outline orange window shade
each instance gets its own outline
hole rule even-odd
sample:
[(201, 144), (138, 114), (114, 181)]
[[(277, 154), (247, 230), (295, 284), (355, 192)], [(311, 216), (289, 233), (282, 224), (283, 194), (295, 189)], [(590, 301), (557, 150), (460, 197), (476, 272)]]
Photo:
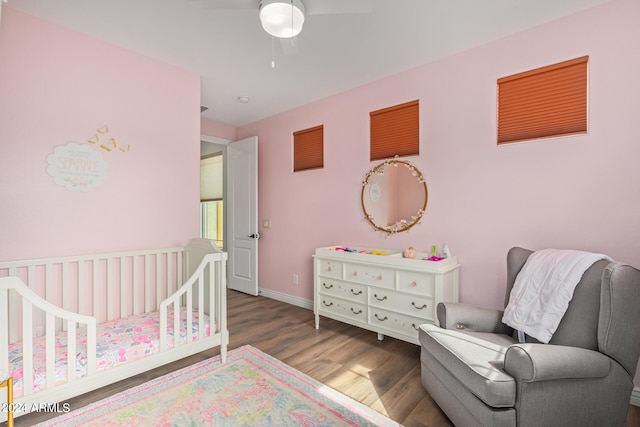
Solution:
[(379, 110), (370, 112), (370, 161), (391, 158), (395, 156), (410, 156), (419, 154), (419, 101), (415, 100), (410, 102)]
[(533, 139), (582, 133), (587, 133), (587, 94), (588, 56), (583, 57), (498, 79), (497, 110), (497, 143), (502, 144)]
[(312, 169), (323, 168), (323, 125), (299, 131), (293, 133), (294, 145), (294, 172)]

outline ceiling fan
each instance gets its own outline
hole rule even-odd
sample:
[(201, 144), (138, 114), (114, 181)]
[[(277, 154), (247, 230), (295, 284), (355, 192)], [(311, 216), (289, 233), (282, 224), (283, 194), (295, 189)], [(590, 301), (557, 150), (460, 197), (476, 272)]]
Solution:
[(370, 13), (372, 9), (371, 0), (239, 0), (190, 0), (202, 7), (210, 9), (229, 10), (245, 9), (258, 11), (263, 28), (267, 33), (277, 38), (290, 39), (301, 33), (306, 15)]

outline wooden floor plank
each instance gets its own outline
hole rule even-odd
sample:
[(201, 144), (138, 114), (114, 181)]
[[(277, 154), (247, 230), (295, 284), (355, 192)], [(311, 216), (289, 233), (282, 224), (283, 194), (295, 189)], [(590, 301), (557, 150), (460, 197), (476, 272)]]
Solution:
[[(313, 313), (309, 310), (260, 296), (255, 297), (229, 290), (228, 295), (228, 323), (231, 349), (246, 345), (251, 345), (314, 378), (361, 402), (407, 427), (447, 427), (453, 425), (422, 387), (420, 380), (419, 346), (390, 338), (378, 342), (376, 334), (329, 319), (321, 318), (319, 331), (315, 329)], [(154, 378), (219, 354), (218, 348), (198, 354), (69, 400), (72, 409), (76, 409)], [(17, 418), (15, 426), (29, 426), (54, 416), (56, 414), (36, 413)], [(626, 427), (639, 426), (640, 407), (630, 406)]]
[[(379, 393), (377, 400), (370, 405), (373, 409), (395, 420), (403, 417), (403, 424), (414, 409), (426, 396), (420, 380), (420, 371), (419, 364), (416, 364), (414, 368), (405, 373), (403, 377), (396, 380), (388, 390), (383, 393)], [(383, 371), (379, 375), (384, 376)], [(437, 414), (442, 417), (444, 414)]]

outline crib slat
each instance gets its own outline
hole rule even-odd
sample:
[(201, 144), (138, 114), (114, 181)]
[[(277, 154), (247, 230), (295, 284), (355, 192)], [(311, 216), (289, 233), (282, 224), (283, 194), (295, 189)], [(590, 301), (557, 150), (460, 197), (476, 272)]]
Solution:
[(100, 317), (100, 311), (99, 309), (100, 305), (100, 301), (98, 277), (98, 261), (94, 259), (90, 261), (92, 268), (92, 276), (91, 285), (93, 296), (93, 300), (92, 315), (98, 319), (98, 321), (101, 321), (102, 317)]
[(210, 334), (213, 335), (215, 331), (219, 329), (219, 324), (217, 318), (219, 310), (218, 309), (217, 303), (219, 295), (218, 290), (219, 285), (218, 282), (218, 261), (212, 261), (210, 265), (210, 274), (211, 276), (209, 284), (208, 304), (209, 310), (209, 316)]
[(167, 276), (166, 283), (166, 292), (167, 297), (171, 295), (173, 292), (173, 286), (172, 288), (173, 282), (172, 268), (173, 264), (173, 252), (169, 253), (167, 253), (167, 259), (166, 278)]
[(0, 289), (0, 315), (3, 317), (0, 322), (0, 370), (7, 371), (8, 373), (8, 356), (9, 334), (9, 323), (5, 317), (8, 313), (8, 296), (9, 294), (8, 289)]
[[(32, 264), (27, 266), (27, 286), (42, 297), (43, 291), (38, 289), (37, 288), (36, 266)], [(44, 330), (44, 314), (39, 309), (33, 313), (33, 330), (37, 336), (40, 331)]]
[(75, 381), (76, 351), (76, 322), (72, 321), (67, 321), (67, 382)]
[(150, 299), (151, 291), (151, 283), (150, 260), (150, 256), (144, 256), (145, 264), (145, 295), (144, 299), (145, 303), (145, 312), (151, 311), (151, 303)]
[[(192, 290), (193, 286), (189, 286), (186, 293), (187, 295), (186, 311), (185, 340), (185, 345), (193, 341), (193, 336), (192, 332), (193, 326), (193, 294)], [(202, 276), (200, 273), (199, 280), (202, 280)]]
[[(75, 311), (69, 305), (70, 298), (69, 298), (71, 294), (70, 290), (69, 275), (69, 262), (63, 262), (61, 265), (62, 272), (61, 295), (61, 302), (60, 306), (66, 310), (71, 310)], [(65, 331), (66, 329), (66, 325), (64, 322), (58, 321), (60, 326), (60, 330)]]
[(183, 255), (182, 257), (183, 252), (181, 250), (181, 252), (177, 254), (176, 258), (177, 268), (176, 278), (177, 282), (176, 286), (176, 290), (180, 288), (182, 286), (183, 282), (183, 276), (182, 278), (183, 270)]
[(139, 257), (135, 256), (133, 259), (133, 281), (132, 285), (133, 291), (133, 314), (135, 315), (139, 314), (139, 299), (140, 287), (139, 282), (140, 284), (139, 275)]
[(32, 304), (26, 299), (22, 297), (23, 323), (22, 349), (23, 353), (23, 381), (24, 397), (33, 393), (33, 331), (32, 314)]
[[(8, 294), (9, 296), (9, 307), (17, 307), (9, 311), (9, 342), (13, 343), (19, 339), (20, 322), (19, 311), (17, 310), (18, 298), (16, 294), (12, 292)], [(11, 267), (9, 270), (9, 276), (17, 276), (17, 271), (15, 267)]]
[(156, 307), (157, 308), (162, 300), (162, 285), (161, 287), (162, 282), (161, 263), (163, 257), (162, 254), (156, 254), (156, 275), (155, 280), (156, 284), (155, 289), (155, 304), (154, 311)]
[(120, 257), (120, 317), (122, 318), (126, 317), (128, 312), (127, 308), (126, 289), (126, 257)]
[(161, 309), (160, 312), (160, 331), (159, 348), (159, 352), (163, 352), (166, 348), (167, 323), (167, 319), (165, 311)]
[(96, 323), (89, 323), (87, 326), (87, 375), (90, 375), (96, 372), (97, 365), (96, 354), (96, 350), (97, 338), (96, 336), (97, 332)]
[(173, 347), (175, 348), (177, 347), (179, 343), (180, 329), (180, 311), (179, 300), (177, 300), (173, 303), (174, 313), (174, 330), (173, 328), (174, 340)]
[(47, 301), (51, 301), (54, 295), (53, 282), (52, 276), (53, 266), (51, 263), (45, 263), (45, 298)]
[(218, 295), (219, 281), (220, 280), (218, 271), (220, 270), (220, 261), (213, 261), (209, 266), (209, 274), (212, 276), (209, 280), (209, 327), (212, 329), (208, 332), (212, 336), (216, 330), (220, 330), (220, 324), (217, 319), (220, 315), (220, 311), (215, 303), (216, 301), (220, 301), (220, 295)]
[(36, 282), (35, 277), (34, 279), (35, 273), (35, 266), (30, 264), (27, 268), (27, 278), (26, 285), (33, 290), (36, 291), (36, 289), (34, 289), (34, 285)]
[(216, 280), (217, 300), (216, 299), (217, 304), (215, 310), (216, 311), (215, 316), (217, 320), (217, 330), (222, 333), (223, 341), (221, 349), (221, 358), (224, 364), (226, 357), (226, 349), (228, 342), (228, 337), (226, 336), (227, 328), (226, 285), (226, 263), (221, 261), (217, 261), (216, 266), (217, 276)]
[(114, 288), (113, 290), (112, 258), (108, 257), (106, 260), (106, 293), (107, 291), (106, 300), (106, 313), (107, 317), (106, 320), (111, 320), (115, 318), (114, 311), (115, 306), (114, 301)]
[(55, 384), (55, 317), (52, 313), (48, 312), (46, 314), (46, 384), (47, 388), (52, 388)]
[[(198, 280), (198, 300), (197, 298), (198, 306), (198, 339), (200, 340), (204, 338), (204, 308), (205, 304), (204, 297), (204, 290), (205, 280)], [(208, 283), (211, 283), (211, 273), (209, 275)], [(212, 266), (210, 264), (208, 269), (210, 273)]]
[(62, 265), (62, 286), (61, 305), (63, 309), (75, 311), (70, 306), (70, 299), (71, 293), (70, 289), (69, 272), (70, 265), (69, 262), (63, 262)]
[(77, 286), (78, 292), (78, 313), (85, 315), (87, 314), (86, 299), (85, 281), (84, 274), (85, 274), (84, 269), (84, 261), (78, 259), (78, 288)]

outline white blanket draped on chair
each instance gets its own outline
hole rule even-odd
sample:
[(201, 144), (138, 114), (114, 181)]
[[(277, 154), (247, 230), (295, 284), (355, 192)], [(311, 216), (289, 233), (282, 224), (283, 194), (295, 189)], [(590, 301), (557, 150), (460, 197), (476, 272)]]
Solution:
[(502, 321), (511, 327), (527, 334), (544, 343), (548, 343), (556, 330), (573, 296), (574, 289), (587, 269), (595, 262), (602, 259), (612, 260), (607, 255), (571, 250), (546, 249), (537, 251), (530, 255), (527, 261), (516, 278)]

